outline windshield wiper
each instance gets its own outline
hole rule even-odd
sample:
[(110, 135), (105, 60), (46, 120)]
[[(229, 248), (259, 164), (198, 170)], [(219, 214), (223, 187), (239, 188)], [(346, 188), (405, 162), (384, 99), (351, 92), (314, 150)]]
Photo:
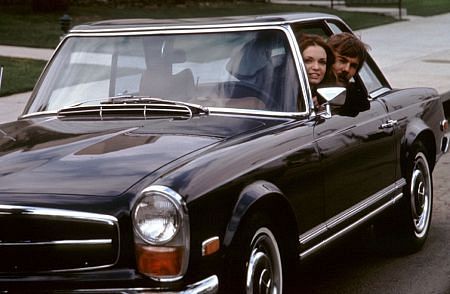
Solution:
[[(89, 103), (96, 102), (100, 102), (100, 104), (119, 104), (132, 103), (137, 100), (138, 101), (140, 101), (144, 99), (150, 99), (156, 101), (160, 101), (163, 99), (159, 98), (154, 98), (142, 96), (126, 95), (119, 95), (121, 96), (116, 96), (105, 98), (100, 98), (85, 100), (64, 107), (64, 108), (68, 108), (82, 106)], [(135, 102), (133, 103), (138, 103), (139, 102)], [(126, 102), (129, 101), (131, 102)]]

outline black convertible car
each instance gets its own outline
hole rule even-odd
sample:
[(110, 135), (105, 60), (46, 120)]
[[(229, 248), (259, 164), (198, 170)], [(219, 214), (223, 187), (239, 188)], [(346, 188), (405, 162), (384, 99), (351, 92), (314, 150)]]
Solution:
[(0, 126), (0, 291), (19, 291), (187, 293), (286, 293), (295, 275), (295, 265), (362, 224), (374, 223), (380, 238), (393, 238), (401, 251), (419, 251), (429, 232), (433, 198), (432, 171), (439, 158), (448, 148), (447, 122), (439, 95), (431, 88), (392, 89), (370, 56), (353, 81), (370, 106), (350, 113), (340, 111), (346, 92), (336, 86), (320, 91), (326, 102), (322, 111), (315, 110), (297, 39), (303, 32), (326, 36), (351, 29), (333, 15), (301, 13), (263, 16), (167, 20), (125, 20), (105, 21), (77, 26), (64, 38), (43, 72), (23, 113), (18, 120)]

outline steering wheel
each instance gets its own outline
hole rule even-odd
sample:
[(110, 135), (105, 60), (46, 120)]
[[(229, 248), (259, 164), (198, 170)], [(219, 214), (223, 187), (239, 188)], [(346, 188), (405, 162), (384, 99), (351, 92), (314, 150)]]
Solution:
[(269, 94), (263, 89), (259, 88), (255, 85), (251, 83), (244, 81), (231, 81), (223, 84), (223, 90), (225, 95), (231, 99), (237, 99), (247, 97), (255, 97), (262, 101), (266, 106), (267, 110), (271, 110), (275, 108), (276, 103)]

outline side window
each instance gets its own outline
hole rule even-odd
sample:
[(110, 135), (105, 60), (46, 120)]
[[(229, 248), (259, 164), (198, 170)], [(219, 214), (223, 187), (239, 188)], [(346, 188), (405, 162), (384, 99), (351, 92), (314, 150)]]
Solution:
[(328, 26), (332, 32), (333, 34), (337, 34), (343, 32), (343, 30), (336, 24), (332, 22), (327, 22)]
[(363, 67), (359, 70), (359, 75), (365, 86), (368, 93), (371, 93), (383, 87), (383, 85), (376, 75), (375, 74), (371, 69), (367, 63), (364, 63)]

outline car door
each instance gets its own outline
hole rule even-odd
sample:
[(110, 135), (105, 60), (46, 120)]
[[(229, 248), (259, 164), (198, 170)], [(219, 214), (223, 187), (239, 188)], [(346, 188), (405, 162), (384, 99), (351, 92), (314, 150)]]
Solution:
[[(341, 231), (373, 211), (391, 199), (394, 194), (396, 165), (396, 146), (394, 134), (395, 124), (391, 125), (388, 113), (384, 104), (376, 98), (391, 89), (389, 85), (372, 59), (368, 57), (362, 68), (354, 79), (352, 91), (348, 91), (346, 99), (346, 107), (333, 110), (331, 117), (319, 114), (316, 119), (313, 135), (320, 158), (320, 167), (324, 198), (324, 222), (313, 230), (312, 236), (321, 235), (320, 239), (327, 238)], [(325, 22), (317, 21), (293, 25), (293, 30), (297, 40), (301, 40), (303, 34), (318, 34), (326, 39), (331, 34), (349, 30), (337, 20), (326, 20)], [(303, 243), (308, 242), (309, 235), (304, 237)]]
[(328, 119), (319, 120), (314, 129), (315, 138), (321, 158), (321, 167), (324, 176), (325, 198), (325, 216), (329, 230), (337, 230), (348, 225), (383, 203), (389, 200), (389, 195), (383, 193), (383, 189), (388, 187), (394, 182), (395, 168), (395, 148), (392, 140), (394, 132), (381, 127), (388, 118), (384, 107), (378, 100), (371, 100), (370, 109), (360, 112), (354, 116), (334, 114)]

